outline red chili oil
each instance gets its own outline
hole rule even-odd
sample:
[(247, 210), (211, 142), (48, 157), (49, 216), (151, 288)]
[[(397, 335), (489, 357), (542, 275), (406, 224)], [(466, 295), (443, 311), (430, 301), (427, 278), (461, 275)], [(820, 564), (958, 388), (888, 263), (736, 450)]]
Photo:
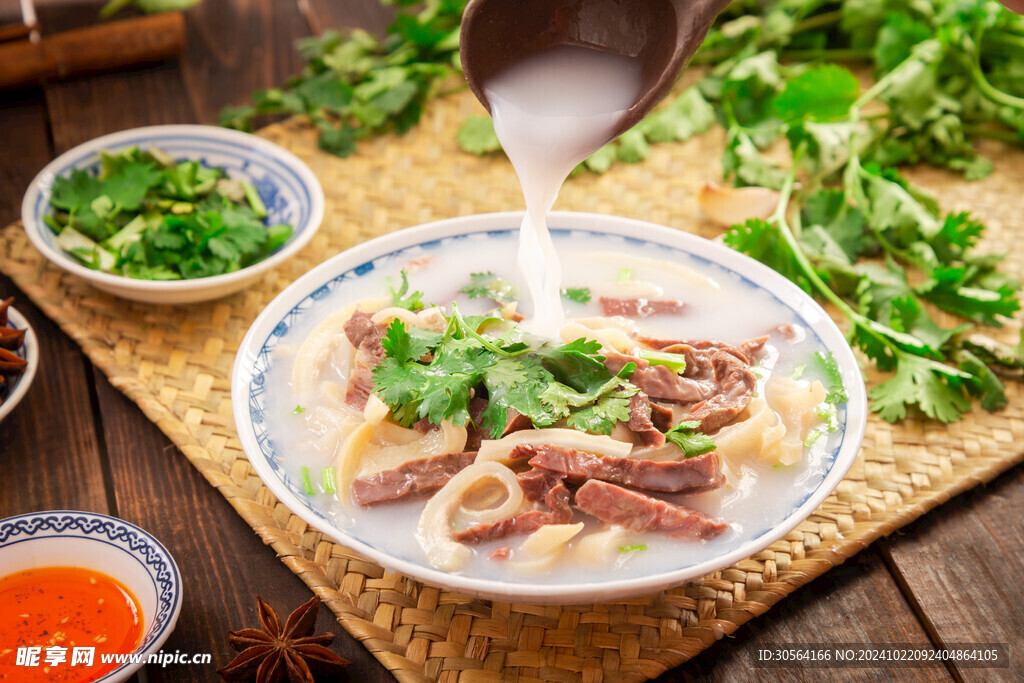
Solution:
[[(103, 654), (132, 653), (141, 641), (143, 633), (143, 617), (138, 599), (119, 581), (99, 571), (74, 567), (46, 567), (22, 571), (0, 578), (0, 681), (82, 683), (96, 680), (120, 666), (120, 662), (103, 663)], [(76, 648), (94, 648), (91, 665), (73, 662)], [(22, 650), (22, 662), (18, 661), (18, 648), (40, 648), (34, 659), (25, 656), (28, 651)], [(78, 658), (87, 654), (87, 650), (79, 649)]]

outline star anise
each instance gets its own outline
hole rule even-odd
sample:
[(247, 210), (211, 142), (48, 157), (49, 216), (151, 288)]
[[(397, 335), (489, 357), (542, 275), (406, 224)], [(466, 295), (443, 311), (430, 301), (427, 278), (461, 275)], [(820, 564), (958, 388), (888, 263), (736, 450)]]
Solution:
[(251, 628), (230, 632), (228, 641), (240, 653), (225, 667), (217, 671), (226, 681), (255, 681), (259, 683), (280, 683), (286, 679), (291, 683), (314, 683), (314, 673), (337, 674), (350, 663), (325, 646), (333, 641), (335, 634), (327, 633), (313, 636), (320, 599), (314, 596), (289, 615), (283, 628), (277, 614), (262, 598), (258, 598), (260, 629)]

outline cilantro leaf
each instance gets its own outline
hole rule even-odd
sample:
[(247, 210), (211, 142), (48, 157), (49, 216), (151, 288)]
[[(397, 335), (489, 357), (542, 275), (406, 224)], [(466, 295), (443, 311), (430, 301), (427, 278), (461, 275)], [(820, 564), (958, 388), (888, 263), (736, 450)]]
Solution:
[(490, 271), (470, 274), (470, 283), (461, 288), (460, 292), (467, 295), (470, 299), (487, 298), (497, 303), (508, 303), (515, 300), (516, 296), (513, 287), (508, 281), (498, 277)]
[(871, 389), (869, 396), (872, 401), (872, 409), (887, 421), (894, 422), (906, 417), (908, 406), (917, 405), (925, 415), (943, 422), (955, 422), (970, 406), (970, 402), (964, 395), (960, 383), (971, 376), (940, 363), (903, 352), (896, 352), (896, 371), (893, 377)]
[(536, 351), (545, 367), (557, 380), (577, 391), (588, 394), (593, 394), (606, 384), (612, 375), (603, 364), (604, 356), (600, 354), (600, 342), (580, 338), (559, 347), (545, 346)]
[(697, 431), (700, 425), (700, 421), (693, 420), (689, 421), (681, 421), (665, 433), (666, 440), (676, 445), (683, 450), (684, 458), (688, 459), (715, 450), (715, 444), (710, 436)]
[(772, 102), (772, 112), (779, 118), (787, 122), (791, 122), (806, 118), (818, 121), (826, 121), (845, 118), (850, 107), (857, 98), (860, 88), (857, 78), (848, 70), (835, 64), (824, 64), (810, 69), (789, 81)]
[(388, 357), (402, 363), (406, 363), (410, 361), (418, 361), (432, 349), (422, 337), (413, 337), (404, 323), (396, 318), (389, 325), (384, 336), (381, 340), (382, 347)]
[(470, 116), (460, 128), (457, 134), (457, 141), (462, 150), (471, 154), (482, 155), (501, 150), (501, 145), (494, 131), (492, 118), (484, 116)]
[(749, 219), (745, 224), (732, 227), (724, 236), (725, 243), (732, 248), (758, 260), (784, 275), (808, 293), (813, 291), (810, 282), (804, 272), (803, 266), (799, 262), (777, 226), (760, 219)]
[(971, 375), (965, 382), (965, 386), (970, 394), (981, 398), (981, 404), (984, 409), (992, 412), (1003, 409), (1008, 404), (1008, 399), (1004, 385), (992, 369), (979, 358), (968, 350), (963, 349), (954, 354), (959, 369)]
[(51, 206), (68, 211), (82, 210), (103, 194), (102, 184), (94, 175), (78, 169), (73, 169), (69, 177), (58, 176), (54, 178), (50, 199)]
[(404, 268), (400, 270), (401, 284), (397, 290), (389, 287), (392, 298), (391, 306), (413, 311), (417, 311), (423, 309), (426, 305), (421, 301), (423, 293), (418, 290), (409, 293), (410, 287), (406, 270)]

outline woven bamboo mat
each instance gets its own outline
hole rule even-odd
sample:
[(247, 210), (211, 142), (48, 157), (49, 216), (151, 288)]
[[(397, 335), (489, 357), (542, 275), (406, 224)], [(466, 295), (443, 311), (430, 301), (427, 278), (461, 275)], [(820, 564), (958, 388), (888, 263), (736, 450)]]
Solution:
[[(402, 681), (486, 682), (499, 681), (641, 681), (680, 664), (754, 617), (763, 613), (785, 595), (937, 505), (1024, 460), (1024, 391), (1019, 383), (1009, 386), (1009, 407), (994, 415), (979, 409), (947, 428), (910, 419), (896, 426), (871, 418), (861, 454), (845, 480), (819, 509), (793, 532), (761, 553), (690, 584), (641, 599), (584, 606), (538, 606), (481, 601), (427, 587), (386, 571), (326, 539), (278, 502), (256, 476), (240, 448), (231, 415), (229, 376), (236, 349), (252, 320), (279, 291), (313, 265), (370, 237), (430, 220), (521, 207), (523, 201), (514, 174), (505, 159), (481, 159), (462, 154), (455, 145), (455, 128), (479, 107), (468, 93), (432, 103), (422, 124), (407, 136), (366, 142), (355, 156), (343, 161), (317, 151), (313, 133), (297, 121), (266, 128), (261, 134), (303, 157), (322, 181), (328, 201), (324, 227), (298, 256), (243, 293), (215, 302), (176, 308), (129, 304), (101, 293), (50, 265), (31, 247), (17, 223), (0, 232), (0, 268), (83, 348), (95, 364), (156, 423), (295, 573), (327, 603), (347, 629)], [(641, 165), (616, 167), (604, 176), (578, 176), (565, 187), (556, 208), (617, 214), (652, 221), (713, 238), (719, 230), (701, 220), (694, 193), (706, 180), (718, 177), (723, 135), (718, 131), (682, 144), (657, 146)], [(985, 151), (997, 162), (990, 178), (970, 185), (936, 172), (920, 172), (914, 178), (937, 193), (947, 210), (973, 210), (989, 227), (985, 244), (992, 250), (1007, 250), (1024, 236), (1024, 217), (1015, 205), (1024, 181), (1024, 154), (994, 147)], [(1005, 267), (1024, 275), (1024, 250), (1015, 251)], [(997, 333), (1008, 342), (1018, 333), (1019, 323)]]

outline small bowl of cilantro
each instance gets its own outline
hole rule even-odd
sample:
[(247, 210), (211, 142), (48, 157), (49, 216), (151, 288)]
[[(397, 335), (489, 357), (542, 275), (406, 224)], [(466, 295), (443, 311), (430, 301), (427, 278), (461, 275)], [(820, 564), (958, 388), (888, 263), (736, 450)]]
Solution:
[(311, 170), (293, 154), (258, 136), (209, 126), (173, 125), (133, 129), (97, 138), (61, 155), (43, 169), (30, 186), (22, 205), (23, 222), (29, 239), (49, 260), (102, 290), (124, 298), (151, 303), (182, 304), (218, 298), (239, 291), (303, 248), (319, 227), (324, 215), (324, 192)]

